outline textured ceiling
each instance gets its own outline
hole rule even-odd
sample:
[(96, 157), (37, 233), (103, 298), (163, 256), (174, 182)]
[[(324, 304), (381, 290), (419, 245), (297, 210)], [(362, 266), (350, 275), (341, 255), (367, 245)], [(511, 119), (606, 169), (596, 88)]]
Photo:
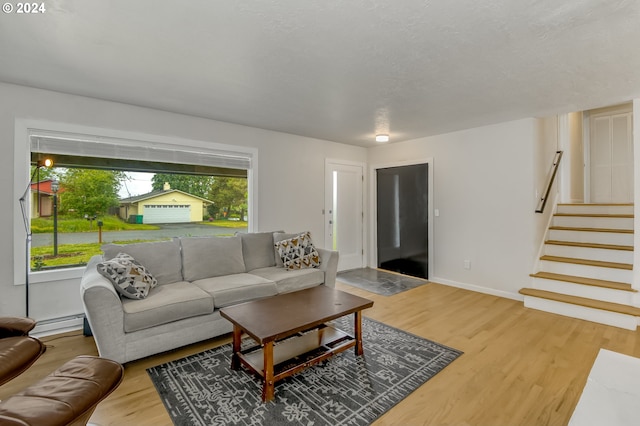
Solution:
[(640, 0), (574, 0), (562, 3), (556, 0), (325, 0), (321, 1), (153, 0), (45, 0), (45, 13), (28, 15), (12, 13), (0, 14), (0, 81), (76, 94), (356, 145), (371, 146), (376, 132), (388, 132), (394, 142), (509, 120), (601, 107), (640, 97)]

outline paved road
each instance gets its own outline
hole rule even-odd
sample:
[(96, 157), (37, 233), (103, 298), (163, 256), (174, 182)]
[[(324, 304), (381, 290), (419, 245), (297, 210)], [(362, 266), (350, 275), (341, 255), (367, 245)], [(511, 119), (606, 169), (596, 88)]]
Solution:
[[(141, 230), (102, 232), (102, 241), (103, 243), (141, 239), (156, 239), (169, 238), (183, 236), (205, 236), (232, 235), (236, 232), (247, 233), (247, 228), (227, 228), (196, 224), (162, 224), (158, 230), (139, 231)], [(93, 232), (71, 233), (58, 233), (58, 245), (98, 242), (98, 231)], [(46, 234), (33, 234), (32, 239), (32, 247), (53, 246), (53, 236), (51, 232)]]

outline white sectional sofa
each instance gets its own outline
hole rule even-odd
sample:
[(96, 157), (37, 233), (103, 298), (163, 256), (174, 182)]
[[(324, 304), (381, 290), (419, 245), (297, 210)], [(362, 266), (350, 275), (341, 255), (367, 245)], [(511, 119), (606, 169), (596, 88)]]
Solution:
[[(294, 234), (270, 233), (241, 234), (233, 237), (182, 237), (167, 241), (122, 245), (108, 244), (103, 247), (104, 255), (94, 256), (88, 264), (81, 281), (81, 295), (87, 320), (91, 328), (100, 356), (124, 363), (221, 335), (232, 331), (232, 325), (218, 313), (221, 307), (320, 285), (335, 287), (338, 258), (338, 252), (318, 249), (321, 259), (319, 267), (290, 270), (283, 268), (274, 248), (274, 235), (277, 242)], [(116, 257), (120, 253), (127, 253), (146, 268), (157, 280), (158, 284), (144, 299), (132, 299), (121, 297), (110, 280), (98, 272), (97, 267), (99, 263)]]

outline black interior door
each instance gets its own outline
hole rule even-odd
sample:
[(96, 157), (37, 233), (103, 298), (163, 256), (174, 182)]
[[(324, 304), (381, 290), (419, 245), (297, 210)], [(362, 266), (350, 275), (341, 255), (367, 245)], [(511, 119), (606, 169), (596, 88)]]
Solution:
[(377, 169), (377, 239), (378, 267), (383, 269), (423, 278), (428, 278), (428, 163), (405, 166)]

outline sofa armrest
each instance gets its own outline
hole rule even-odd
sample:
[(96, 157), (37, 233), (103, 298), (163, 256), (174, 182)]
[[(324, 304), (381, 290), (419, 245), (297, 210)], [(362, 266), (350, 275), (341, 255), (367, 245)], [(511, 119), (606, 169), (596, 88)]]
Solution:
[(319, 254), (321, 259), (320, 268), (325, 274), (325, 280), (324, 285), (330, 287), (335, 288), (335, 283), (337, 272), (338, 263), (339, 255), (338, 251), (326, 250), (327, 249), (316, 248)]
[(126, 351), (124, 324), (124, 312), (121, 300), (111, 282), (97, 271), (96, 265), (103, 260), (101, 255), (96, 255), (91, 258), (87, 265), (80, 284), (81, 297), (86, 317), (89, 324), (100, 356), (122, 363), (126, 358)]

